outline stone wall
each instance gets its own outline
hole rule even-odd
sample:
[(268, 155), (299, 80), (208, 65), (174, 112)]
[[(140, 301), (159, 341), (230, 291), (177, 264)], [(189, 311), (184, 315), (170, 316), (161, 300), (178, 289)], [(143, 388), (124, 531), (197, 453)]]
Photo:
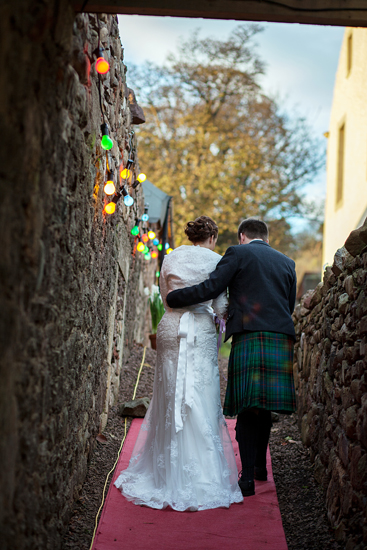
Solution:
[(297, 338), (294, 367), (298, 399), (298, 414), (303, 443), (311, 448), (311, 456), (314, 462), (316, 478), (325, 490), (328, 517), (335, 531), (336, 539), (344, 541), (346, 550), (361, 550), (367, 547), (367, 364), (366, 360), (367, 336), (367, 219), (363, 227), (352, 232), (342, 249), (337, 250), (333, 265), (325, 270), (323, 281), (314, 290), (305, 294), (294, 313)]
[[(126, 208), (121, 199), (113, 216), (103, 214), (106, 154), (100, 147), (102, 121), (98, 93), (98, 81), (94, 66), (98, 24), (96, 15), (80, 14), (76, 18), (67, 1), (15, 0), (0, 6), (0, 40), (3, 58), (0, 77), (0, 128), (2, 139), (0, 154), (0, 232), (2, 238), (0, 260), (1, 301), (0, 306), (0, 546), (2, 550), (58, 549), (73, 500), (78, 495), (96, 436), (106, 421), (109, 406), (118, 392), (120, 366), (133, 339), (142, 339), (146, 302), (142, 289), (150, 284), (146, 262), (135, 255), (130, 229), (143, 210), (144, 200), (141, 188), (137, 188), (134, 207)], [(99, 15), (101, 39), (112, 69), (101, 81), (102, 103), (115, 145), (111, 151), (110, 163), (116, 169), (127, 159), (135, 145), (125, 93), (125, 69), (116, 16)]]

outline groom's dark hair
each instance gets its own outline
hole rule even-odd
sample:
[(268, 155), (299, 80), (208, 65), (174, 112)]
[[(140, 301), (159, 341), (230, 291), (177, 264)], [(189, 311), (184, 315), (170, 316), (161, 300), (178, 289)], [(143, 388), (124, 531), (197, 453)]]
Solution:
[(244, 234), (250, 239), (261, 239), (265, 241), (268, 239), (268, 228), (266, 223), (260, 220), (252, 218), (247, 219), (242, 221), (238, 228), (238, 240), (240, 240), (240, 235)]

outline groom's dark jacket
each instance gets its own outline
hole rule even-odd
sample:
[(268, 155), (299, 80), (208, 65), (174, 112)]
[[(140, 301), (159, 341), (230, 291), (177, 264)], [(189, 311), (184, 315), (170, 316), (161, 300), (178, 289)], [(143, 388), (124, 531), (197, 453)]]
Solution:
[(207, 280), (194, 286), (170, 292), (167, 296), (167, 303), (172, 308), (180, 308), (216, 298), (221, 293), (228, 287), (229, 291), (229, 311), (226, 326), (226, 341), (233, 333), (260, 331), (267, 331), (286, 334), (295, 337), (294, 325), (291, 316), (295, 306), (296, 290), (296, 283), (295, 262), (281, 253), (271, 248), (269, 244), (261, 240), (254, 240), (248, 244), (229, 247), (215, 269)]

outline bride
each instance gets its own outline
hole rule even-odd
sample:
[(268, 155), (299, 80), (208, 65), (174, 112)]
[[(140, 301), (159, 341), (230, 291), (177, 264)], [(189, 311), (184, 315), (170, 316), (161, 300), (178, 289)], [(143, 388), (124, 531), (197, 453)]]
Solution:
[(194, 511), (228, 506), (243, 499), (237, 480), (238, 476), (233, 449), (221, 408), (215, 325), (213, 321), (213, 309), (220, 319), (226, 313), (227, 299), (224, 293), (215, 300), (182, 309), (170, 310), (165, 299), (169, 291), (199, 283), (208, 278), (221, 258), (214, 250), (218, 234), (218, 227), (211, 218), (202, 215), (193, 222), (188, 222), (185, 232), (193, 246), (180, 246), (164, 259), (160, 280), (161, 293), (166, 311), (158, 327), (157, 336), (157, 357), (152, 400), (140, 430), (128, 468), (121, 472), (115, 483), (125, 497), (136, 504), (161, 509), (168, 506), (179, 511)]

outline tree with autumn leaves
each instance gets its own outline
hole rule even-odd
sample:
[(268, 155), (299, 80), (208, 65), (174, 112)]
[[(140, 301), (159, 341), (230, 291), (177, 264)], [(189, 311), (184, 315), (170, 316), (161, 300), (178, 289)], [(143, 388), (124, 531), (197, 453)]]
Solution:
[(223, 252), (227, 246), (236, 243), (236, 228), (242, 219), (253, 216), (264, 220), (270, 225), (271, 245), (288, 254), (295, 245), (290, 229), (289, 216), (308, 214), (302, 195), (302, 188), (313, 179), (322, 163), (323, 152), (311, 134), (303, 118), (291, 118), (282, 113), (276, 101), (266, 95), (259, 84), (259, 77), (264, 71), (264, 65), (256, 53), (252, 37), (261, 30), (257, 24), (239, 25), (225, 41), (213, 39), (201, 39), (198, 31), (179, 45), (177, 53), (169, 56), (166, 66), (159, 67), (151, 63), (139, 68), (135, 67), (128, 76), (133, 83), (146, 116), (146, 123), (138, 129), (140, 165), (151, 181), (174, 198), (174, 217), (176, 246), (185, 242), (184, 227), (186, 222), (204, 214), (213, 218), (219, 226), (218, 251)]

